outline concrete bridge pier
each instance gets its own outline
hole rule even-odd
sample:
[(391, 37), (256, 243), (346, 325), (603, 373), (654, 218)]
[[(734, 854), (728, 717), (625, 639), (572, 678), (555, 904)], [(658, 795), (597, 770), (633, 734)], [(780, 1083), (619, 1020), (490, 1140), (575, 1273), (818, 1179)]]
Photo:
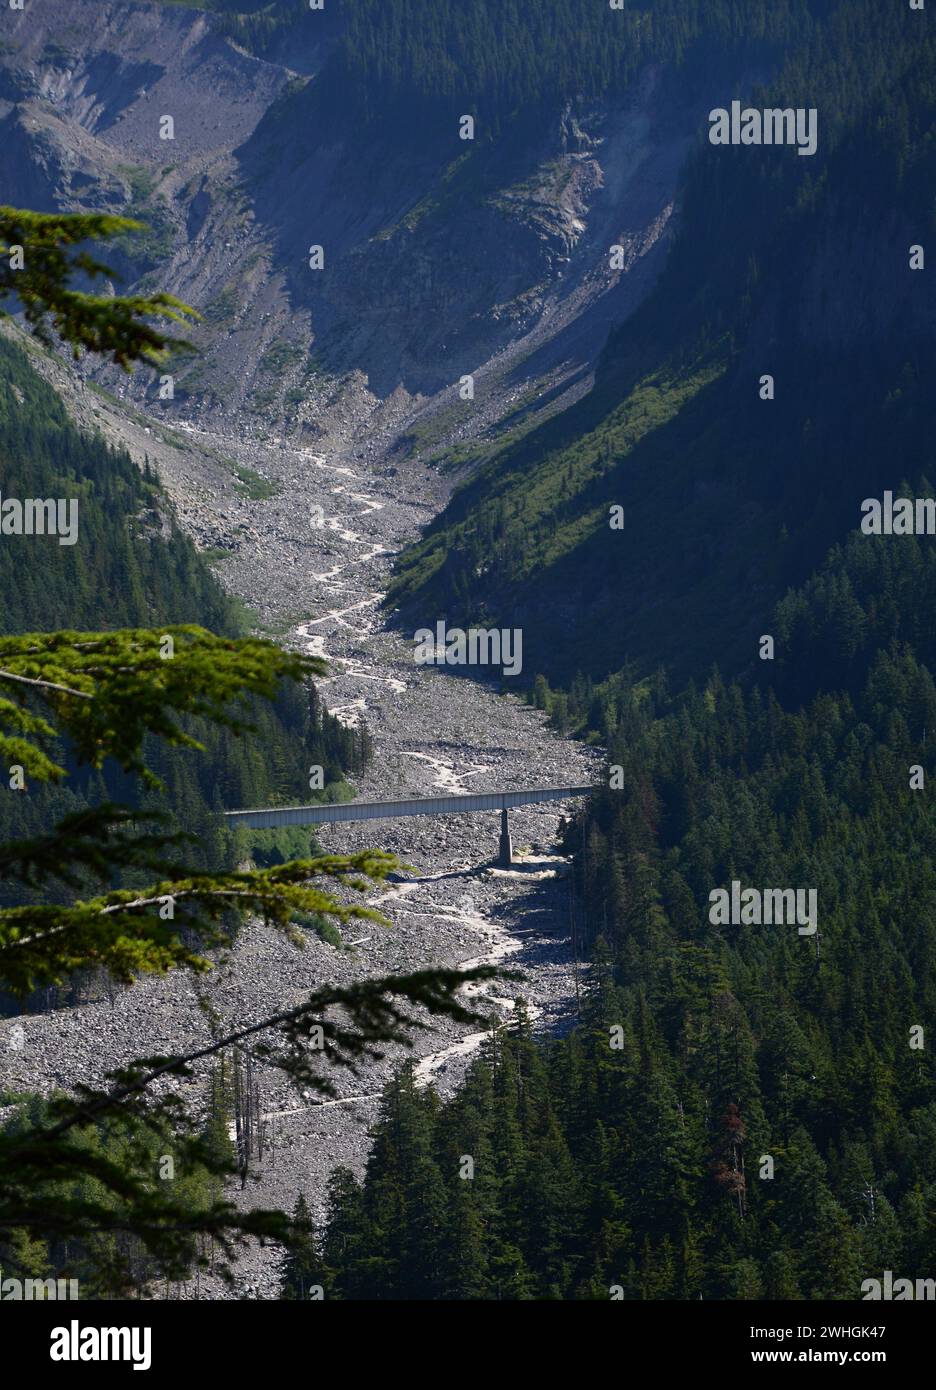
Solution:
[(512, 845), (509, 825), (508, 810), (505, 806), (501, 811), (501, 822), (499, 856), (499, 864), (503, 867), (509, 867), (512, 863)]

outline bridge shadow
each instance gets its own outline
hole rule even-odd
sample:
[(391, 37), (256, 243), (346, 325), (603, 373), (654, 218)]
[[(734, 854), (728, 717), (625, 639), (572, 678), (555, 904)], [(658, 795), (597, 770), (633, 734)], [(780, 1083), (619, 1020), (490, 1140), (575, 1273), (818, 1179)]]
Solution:
[[(544, 877), (545, 860), (521, 861), (513, 863), (509, 870), (494, 863), (481, 871), (493, 879), (501, 877), (524, 881), (529, 891), (520, 902), (514, 897), (485, 905), (486, 916), (519, 945), (519, 949), (504, 961), (504, 968), (521, 973), (523, 979), (508, 982), (494, 992), (504, 997), (524, 998), (533, 1016), (534, 1032), (561, 1036), (570, 1030), (576, 1019), (576, 964), (573, 943), (574, 904), (571, 874), (567, 871), (554, 876)], [(581, 985), (585, 976), (580, 963), (577, 968)]]

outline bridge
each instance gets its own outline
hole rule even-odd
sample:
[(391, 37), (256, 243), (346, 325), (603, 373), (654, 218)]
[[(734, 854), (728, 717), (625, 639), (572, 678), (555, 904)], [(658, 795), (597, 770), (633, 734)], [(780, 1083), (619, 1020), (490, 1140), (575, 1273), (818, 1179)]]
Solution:
[(232, 828), (238, 825), (260, 828), (402, 818), (411, 816), (465, 814), (499, 810), (501, 814), (500, 861), (503, 866), (512, 863), (512, 847), (508, 816), (509, 808), (590, 795), (597, 789), (593, 786), (567, 786), (415, 798), (404, 800), (336, 803), (225, 812), (225, 817)]

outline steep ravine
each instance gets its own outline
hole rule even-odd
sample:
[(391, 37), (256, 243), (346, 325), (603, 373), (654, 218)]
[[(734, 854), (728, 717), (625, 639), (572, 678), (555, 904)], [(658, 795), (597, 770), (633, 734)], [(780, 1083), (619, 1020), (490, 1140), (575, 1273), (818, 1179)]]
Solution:
[[(93, 391), (64, 388), (74, 414), (156, 464), (183, 524), (199, 545), (227, 551), (218, 569), (225, 584), (252, 606), (265, 630), (328, 659), (331, 673), (320, 689), (328, 707), (350, 721), (364, 715), (375, 740), (375, 762), (358, 786), (359, 797), (374, 798), (593, 781), (598, 755), (544, 728), (543, 716), (514, 698), (440, 670), (416, 667), (404, 639), (386, 628), (379, 606), (393, 554), (439, 506), (444, 491), (437, 476), (409, 464), (402, 470), (237, 440), (129, 416)], [(398, 854), (414, 870), (407, 880), (370, 895), (390, 925), (350, 924), (343, 934), (354, 950), (340, 952), (312, 937), (301, 951), (258, 923), (246, 926), (235, 947), (208, 980), (145, 981), (107, 1001), (24, 1019), (24, 1051), (6, 1053), (6, 1085), (43, 1089), (94, 1079), (133, 1056), (189, 1049), (210, 1036), (200, 996), (212, 1004), (226, 1030), (298, 1001), (317, 983), (445, 964), (501, 963), (524, 974), (522, 985), (498, 982), (479, 991), (475, 1001), (497, 1020), (508, 1015), (518, 992), (541, 1028), (563, 1027), (574, 1015), (576, 980), (570, 940), (572, 902), (566, 864), (554, 849), (561, 804), (511, 812), (517, 862), (510, 871), (496, 868), (498, 817), (493, 813), (325, 827), (321, 843), (335, 851), (377, 844)], [(327, 1173), (339, 1162), (361, 1170), (381, 1087), (402, 1052), (397, 1048), (356, 1075), (338, 1074), (339, 1102), (323, 1105), (290, 1089), (273, 1070), (260, 1074), (260, 1110), (264, 1118), (264, 1159), (238, 1200), (250, 1205), (292, 1205), (300, 1191), (320, 1214)], [(416, 1036), (418, 1077), (446, 1091), (456, 1083), (483, 1033), (443, 1024)], [(279, 1255), (251, 1249), (240, 1261), (235, 1296), (276, 1297)], [(278, 490), (267, 502), (238, 496), (234, 466), (250, 466)], [(40, 366), (62, 388), (66, 377), (54, 361), (42, 356)], [(217, 1283), (201, 1280), (199, 1296), (230, 1296)], [(195, 1285), (178, 1292), (194, 1298)]]
[[(657, 278), (677, 219), (678, 171), (724, 81), (704, 64), (681, 71), (650, 63), (628, 84), (587, 105), (564, 99), (522, 133), (468, 150), (458, 131), (429, 159), (388, 128), (380, 140), (339, 102), (335, 115), (340, 138), (325, 137), (308, 106), (329, 47), (330, 21), (308, 15), (304, 41), (279, 57), (254, 57), (226, 38), (215, 16), (182, 6), (90, 0), (31, 0), (25, 11), (8, 14), (0, 50), (0, 175), (5, 200), (18, 206), (127, 213), (149, 229), (109, 245), (107, 258), (123, 291), (169, 290), (203, 314), (189, 332), (199, 351), (176, 362), (176, 408), (216, 430), (266, 439), (273, 430), (324, 452), (393, 445), (429, 452), (472, 441), (481, 430), (550, 414), (586, 391), (608, 330), (634, 310)], [(158, 411), (158, 377), (139, 372), (127, 388), (118, 370), (96, 363), (95, 378)], [(309, 244), (321, 245), (326, 258), (321, 274), (309, 266)], [(461, 393), (465, 373), (475, 380), (470, 409)]]

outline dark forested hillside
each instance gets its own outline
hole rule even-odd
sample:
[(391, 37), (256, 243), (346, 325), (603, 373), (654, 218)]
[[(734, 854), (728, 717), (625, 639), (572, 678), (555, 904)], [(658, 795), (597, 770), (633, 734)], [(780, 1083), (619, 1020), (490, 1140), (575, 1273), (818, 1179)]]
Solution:
[(813, 16), (829, 8), (825, 0), (753, 0), (648, 0), (616, 10), (587, 0), (469, 0), (345, 0), (346, 27), (311, 99), (322, 120), (357, 119), (405, 135), (410, 154), (463, 113), (477, 114), (485, 141), (510, 135), (518, 125), (533, 126), (544, 109), (554, 110), (566, 101), (586, 102), (622, 94), (638, 71), (649, 62), (680, 64), (694, 45), (704, 44), (710, 60), (722, 62), (735, 47), (783, 43), (810, 31)]
[(195, 622), (230, 633), (241, 623), (234, 604), (226, 598), (189, 541), (172, 522), (168, 504), (154, 477), (143, 477), (128, 455), (80, 433), (71, 423), (60, 400), (32, 369), (25, 353), (12, 343), (0, 338), (0, 487), (8, 498), (77, 498), (79, 542), (63, 546), (53, 537), (4, 536), (0, 545), (0, 583), (4, 597), (2, 631), (52, 630), (67, 619), (69, 627), (149, 625), (164, 622)]
[[(684, 677), (714, 662), (734, 670), (749, 660), (769, 609), (788, 585), (803, 581), (831, 545), (860, 523), (860, 501), (926, 472), (934, 428), (931, 325), (936, 307), (931, 276), (910, 268), (910, 250), (931, 228), (936, 47), (907, 11), (857, 0), (836, 10), (790, 60), (759, 103), (818, 107), (819, 151), (807, 159), (781, 149), (711, 146), (703, 135), (685, 176), (679, 232), (657, 289), (608, 342), (594, 390), (575, 407), (534, 432), (499, 444), (403, 562), (391, 598), (421, 622), (443, 613), (452, 621), (522, 626), (528, 668), (568, 682), (578, 670), (600, 678), (632, 660), (645, 669), (661, 660)], [(610, 527), (612, 507), (624, 508), (619, 530)], [(764, 376), (773, 377), (773, 399), (762, 399)], [(574, 621), (587, 605), (589, 624)]]
[[(395, 594), (419, 619), (522, 627), (533, 701), (561, 728), (597, 737), (609, 748), (607, 784), (565, 836), (575, 863), (575, 934), (594, 962), (579, 1025), (564, 1042), (534, 1043), (527, 1024), (492, 1038), (460, 1095), (444, 1104), (418, 1090), (405, 1070), (388, 1089), (363, 1185), (339, 1172), (321, 1240), (287, 1271), (286, 1296), (313, 1279), (338, 1298), (853, 1300), (886, 1269), (926, 1278), (936, 1263), (936, 1073), (924, 1040), (936, 1003), (936, 825), (929, 800), (936, 726), (936, 541), (931, 535), (863, 535), (860, 504), (870, 496), (933, 496), (932, 288), (909, 261), (932, 228), (936, 49), (906, 11), (857, 1), (831, 8), (759, 103), (818, 107), (819, 154), (699, 146), (684, 178), (680, 231), (657, 289), (608, 342), (593, 393), (545, 427), (496, 448), (400, 568)], [(814, 891), (814, 922), (722, 921), (712, 904), (733, 887)], [(623, 507), (623, 529), (608, 527), (613, 505)]]
[[(578, 933), (595, 962), (583, 1020), (568, 1041), (537, 1047), (527, 1036), (493, 1039), (460, 1096), (445, 1106), (415, 1090), (406, 1073), (389, 1088), (363, 1190), (344, 1172), (333, 1180), (331, 1220), (303, 1268), (290, 1269), (287, 1292), (303, 1277), (340, 1298), (561, 1298), (710, 1299), (859, 1299), (862, 1281), (889, 1269), (924, 1278), (936, 1261), (936, 1072), (923, 1040), (936, 1004), (936, 828), (924, 779), (933, 773), (936, 564), (929, 539), (853, 537), (808, 584), (781, 602), (771, 625), (787, 655), (772, 678), (729, 685), (716, 674), (674, 696), (662, 678), (577, 691), (569, 714), (596, 722), (610, 743), (611, 783), (567, 836), (578, 874)], [(800, 934), (795, 925), (712, 925), (709, 894), (737, 880), (746, 886), (811, 885), (817, 892), (817, 932)]]
[(288, 60), (293, 67), (302, 68), (306, 60), (317, 66), (322, 45), (327, 44), (341, 31), (345, 21), (340, 0), (330, 0), (315, 10), (309, 5), (288, 0), (157, 0), (163, 4), (205, 10), (212, 13), (217, 29), (257, 56)]
[[(178, 528), (154, 474), (143, 475), (127, 454), (78, 432), (56, 394), (33, 370), (23, 350), (0, 338), (0, 492), (8, 499), (77, 499), (77, 541), (61, 546), (58, 536), (0, 535), (0, 591), (5, 596), (0, 631), (11, 634), (67, 628), (78, 631), (194, 623), (230, 637), (244, 631), (245, 615), (224, 593), (189, 539)], [(340, 794), (345, 775), (362, 769), (370, 753), (366, 730), (348, 730), (324, 711), (315, 692), (285, 687), (275, 705), (257, 702), (249, 714), (256, 732), (236, 746), (220, 732), (195, 723), (191, 731), (206, 744), (204, 753), (153, 747), (153, 766), (166, 785), (158, 804), (173, 811), (184, 828), (198, 835), (192, 854), (198, 863), (229, 864), (233, 848), (222, 836), (214, 814), (222, 808), (316, 799), (309, 791), (309, 767), (320, 764), (329, 795)], [(118, 801), (131, 796), (132, 782), (110, 765), (101, 773), (75, 768), (66, 788), (35, 787), (26, 795), (0, 795), (0, 840), (46, 828), (58, 817), (109, 797)]]
[[(337, 709), (367, 712), (380, 737), (379, 796), (402, 800), (475, 789), (590, 785), (567, 819), (545, 804), (517, 811), (515, 830), (535, 846), (491, 867), (487, 840), (428, 813), (415, 832), (402, 818), (368, 877), (410, 881), (378, 897), (390, 930), (343, 939), (307, 897), (286, 898), (271, 923), (312, 928), (350, 953), (328, 959), (313, 1032), (293, 1027), (308, 975), (249, 937), (234, 940), (211, 1024), (236, 1062), (201, 1080), (202, 1161), (185, 1167), (177, 1221), (221, 1194), (233, 1120), (240, 1180), (296, 1207), (290, 1246), (247, 1248), (235, 1297), (305, 1301), (853, 1301), (884, 1271), (936, 1285), (936, 813), (936, 351), (936, 42), (933, 12), (896, 0), (514, 0), (210, 0), (192, 0), (193, 15), (148, 9), (127, 44), (115, 31), (86, 68), (33, 40), (7, 54), (10, 129), (68, 128), (68, 142), (31, 136), (26, 178), (71, 200), (109, 168), (120, 188), (166, 215), (146, 243), (145, 272), (203, 305), (205, 336), (174, 397), (196, 451), (236, 436), (242, 505), (225, 486), (191, 525), (200, 545), (227, 540), (253, 502), (251, 545), (231, 560), (232, 585), (330, 657)], [(72, 425), (61, 401), (6, 335), (0, 337), (0, 496), (76, 501), (78, 543), (0, 530), (0, 634), (194, 623), (233, 638), (251, 622), (179, 527), (155, 472)], [(316, 847), (307, 828), (224, 831), (223, 808), (344, 797), (372, 754), (369, 732), (331, 718), (314, 684), (277, 686), (248, 706), (256, 730), (244, 739), (183, 711), (202, 752), (146, 740), (145, 758), (164, 785), (144, 790), (112, 763), (91, 772), (62, 749), (67, 783), (0, 791), (0, 845), (106, 800), (161, 811), (194, 836), (192, 868), (277, 866)], [(439, 623), (522, 633), (521, 693), (545, 718), (443, 670), (423, 671), (399, 638)], [(39, 1272), (77, 1267), (96, 1296), (100, 1264), (129, 1250), (145, 1293), (159, 1265), (104, 1220), (102, 1243), (21, 1242), (15, 1209), (3, 1255)], [(706, 114), (713, 88), (721, 101), (816, 114), (817, 148), (711, 142)], [(170, 1132), (107, 1124), (88, 1143), (150, 1172)], [(907, 535), (862, 527), (864, 505), (891, 492), (933, 523)], [(171, 165), (148, 120), (165, 91), (181, 107)], [(71, 994), (30, 995), (27, 1008), (78, 1001), (94, 965), (61, 973)], [(459, 486), (416, 544), (397, 554), (455, 476)], [(40, 900), (31, 879), (0, 887), (0, 908)], [(98, 1181), (67, 1179), (54, 1201), (90, 1204)], [(76, 1079), (44, 1041), (44, 1089)], [(81, 873), (41, 894), (57, 910), (85, 887)], [(37, 1095), (7, 1131), (58, 1113)], [(218, 888), (225, 929), (246, 872)], [(465, 1008), (422, 988), (439, 970)], [(110, 85), (122, 89), (119, 114), (91, 108)], [(206, 471), (187, 478), (181, 495), (207, 501)], [(171, 34), (201, 59), (176, 73)], [(419, 1024), (384, 1003), (387, 993), (419, 1008)], [(339, 871), (340, 901), (368, 885)], [(499, 961), (522, 961), (528, 977), (500, 977)], [(397, 633), (373, 618), (383, 593)], [(620, 235), (636, 273), (613, 262)], [(392, 1070), (410, 1040), (418, 1060)], [(207, 104), (184, 104), (201, 79)]]
[(617, 9), (587, 0), (540, 0), (532, 5), (520, 0), (330, 0), (311, 14), (291, 0), (160, 0), (212, 11), (216, 26), (259, 55), (282, 49), (285, 42), (301, 48), (326, 39), (332, 46), (312, 100), (317, 121), (333, 129), (353, 120), (404, 132), (410, 152), (433, 142), (433, 125), (472, 110), (484, 114), (485, 140), (503, 135), (520, 119), (531, 125), (539, 113), (570, 100), (585, 102), (619, 95), (647, 62), (681, 63), (694, 46), (704, 45), (709, 61), (722, 62), (733, 49), (766, 44), (776, 48), (810, 35), (814, 21), (828, 11), (833, 0), (640, 0)]

